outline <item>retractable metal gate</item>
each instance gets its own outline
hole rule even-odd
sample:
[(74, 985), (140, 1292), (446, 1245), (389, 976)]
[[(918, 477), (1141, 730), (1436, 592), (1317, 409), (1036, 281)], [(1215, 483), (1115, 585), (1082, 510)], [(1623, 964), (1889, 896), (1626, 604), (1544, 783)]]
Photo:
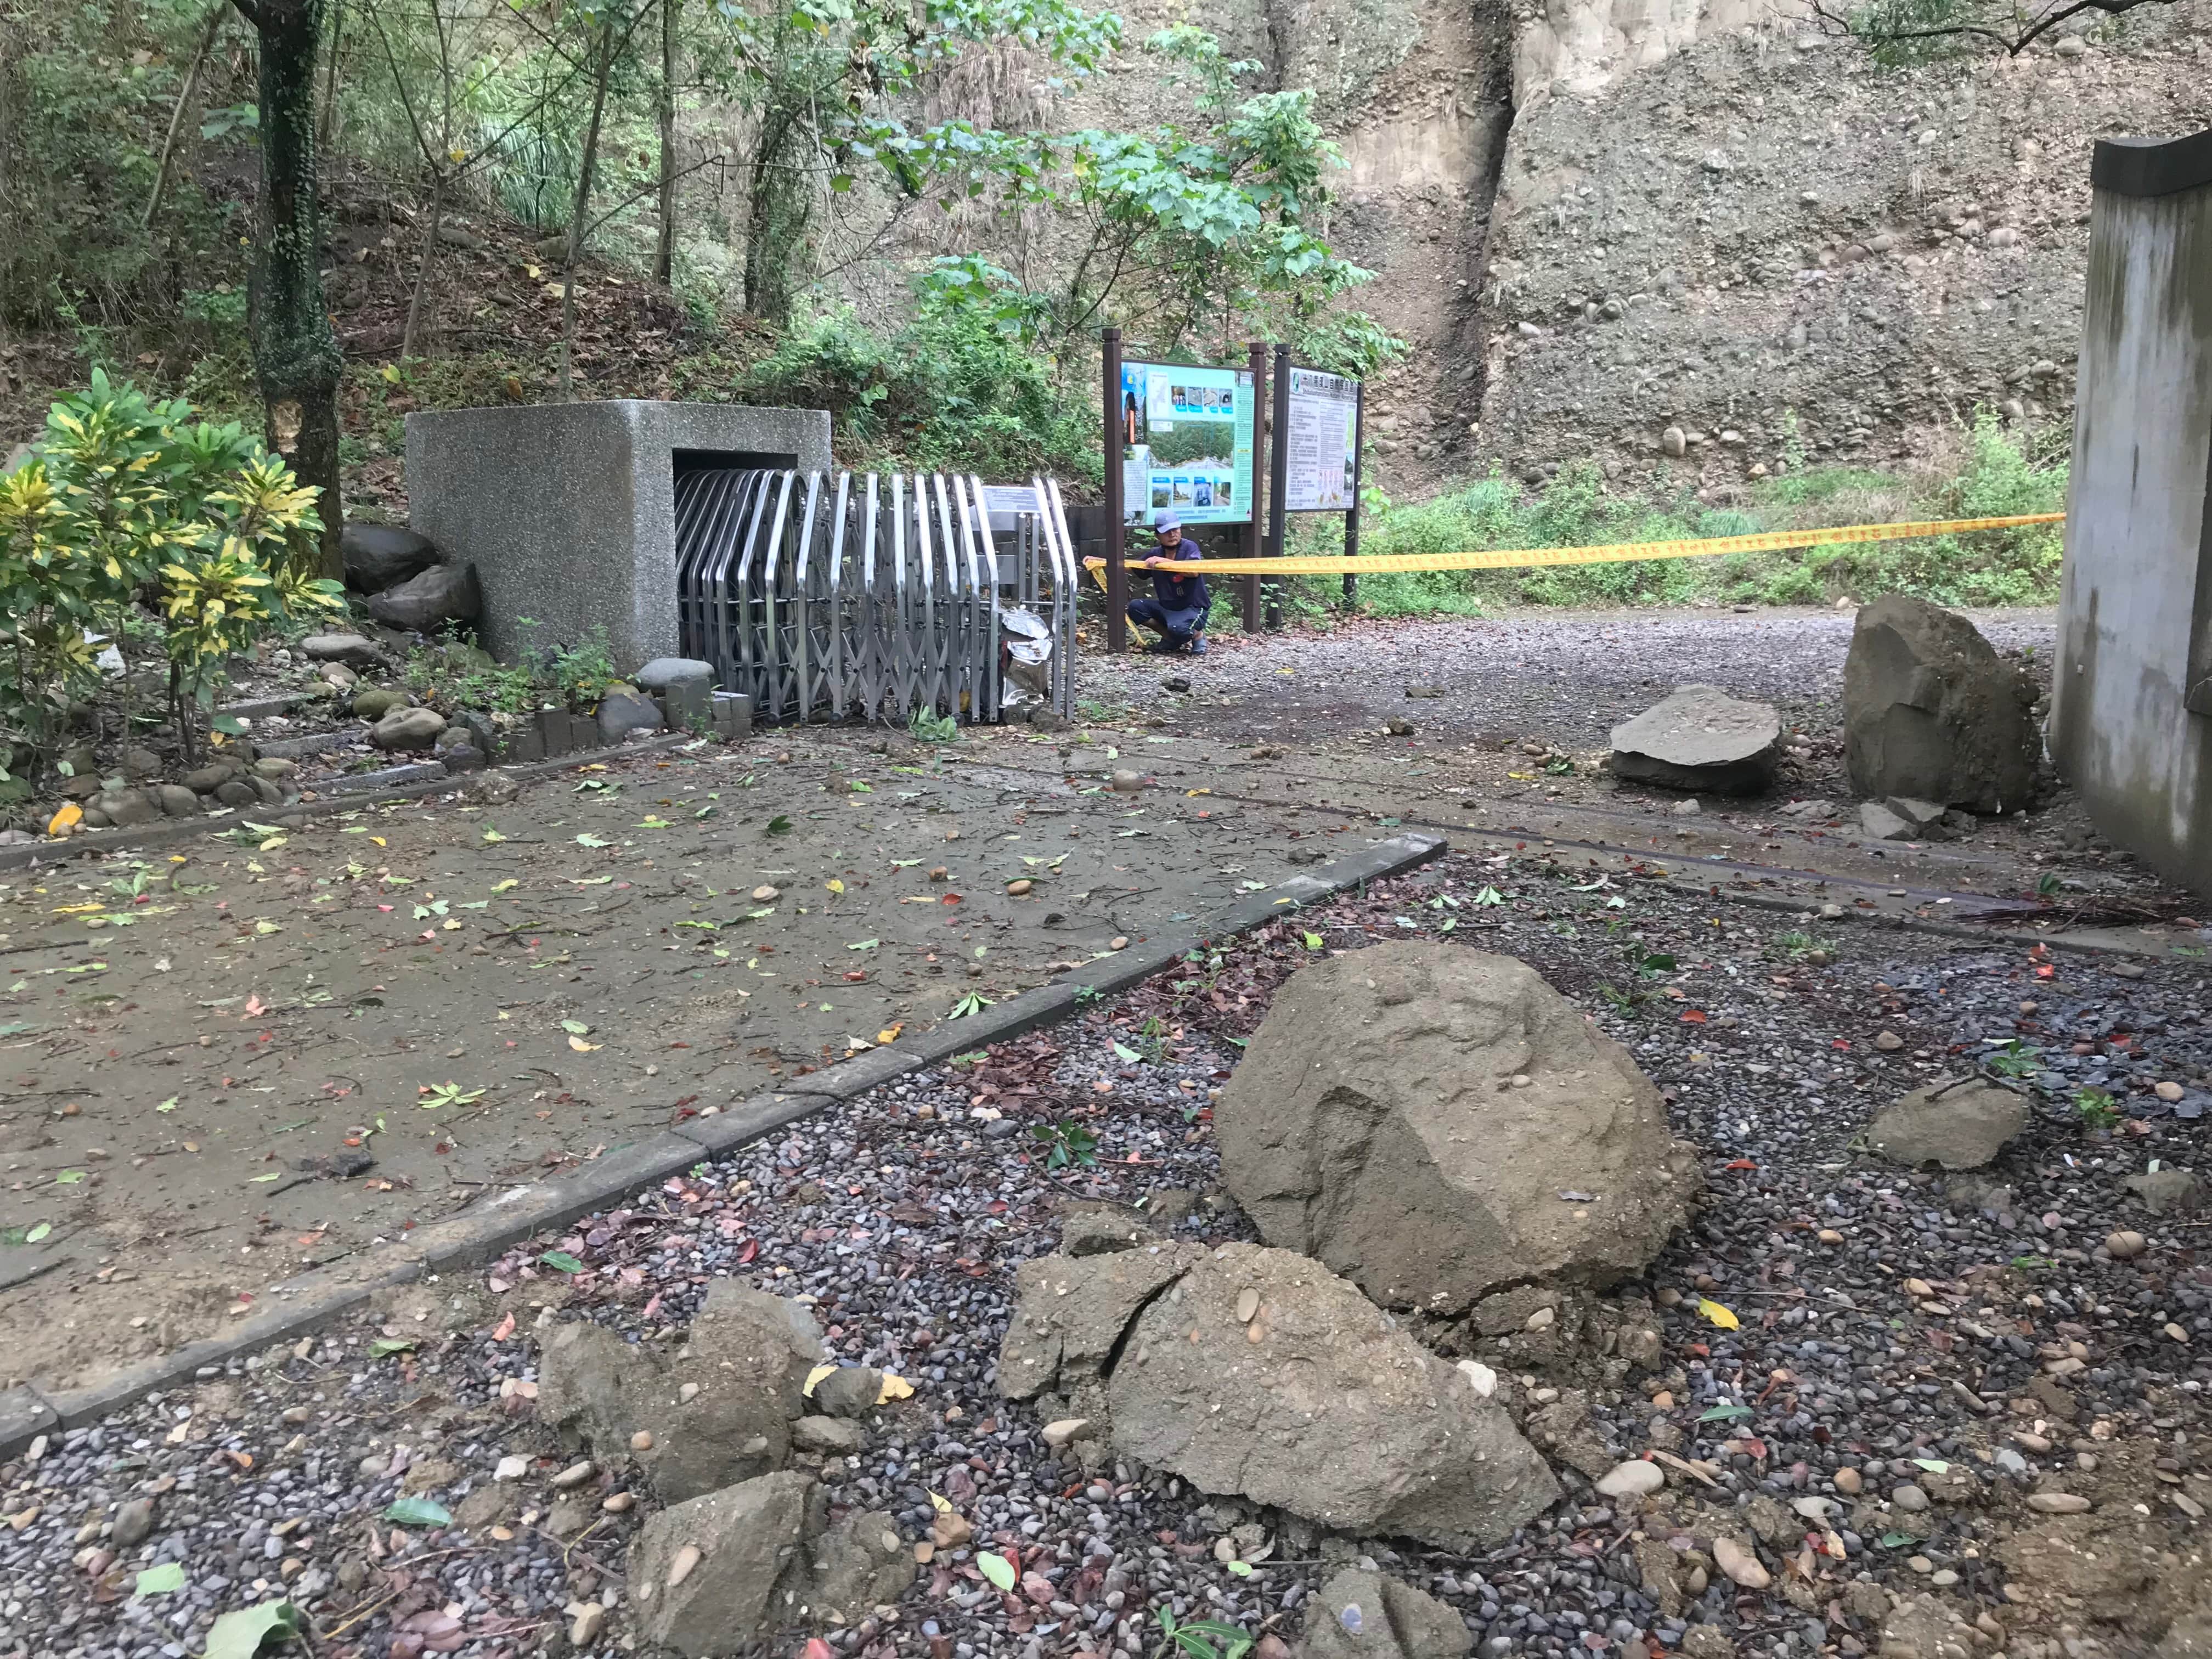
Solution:
[(1079, 573), (1056, 479), (986, 488), (975, 477), (708, 469), (678, 474), (675, 492), (679, 629), (683, 653), (714, 664), (722, 690), (750, 695), (757, 720), (862, 719), (907, 723), (916, 711), (989, 723), (1026, 702), (1073, 715), (1074, 618)]

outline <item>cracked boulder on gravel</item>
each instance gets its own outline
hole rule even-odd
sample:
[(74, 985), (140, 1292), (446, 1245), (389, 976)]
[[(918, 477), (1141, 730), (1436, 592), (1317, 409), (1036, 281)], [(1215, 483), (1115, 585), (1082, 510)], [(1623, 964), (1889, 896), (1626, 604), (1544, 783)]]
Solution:
[(1774, 705), (1735, 699), (1722, 688), (1705, 684), (1681, 685), (1655, 706), (1611, 730), (1609, 769), (1619, 779), (1675, 789), (1731, 795), (1758, 794), (1771, 786), (1781, 750), (1781, 720)]
[[(1410, 1537), (1449, 1549), (1486, 1548), (1509, 1537), (1559, 1498), (1554, 1476), (1498, 1404), (1477, 1393), (1468, 1377), (1425, 1348), (1349, 1282), (1292, 1251), (1239, 1243), (1200, 1255), (1171, 1285), (1151, 1297), (1121, 1340), (1105, 1384), (1112, 1447), (1119, 1456), (1181, 1476), (1205, 1492), (1238, 1495), (1349, 1534)], [(1129, 1262), (1124, 1252), (1072, 1265)]]
[[(587, 1321), (563, 1324), (545, 1340), (540, 1357), (538, 1419), (605, 1462), (635, 1458), (664, 1503), (675, 1504), (781, 1468), (789, 1457), (795, 1420), (807, 1411), (804, 1391), (807, 1376), (824, 1355), (819, 1328), (806, 1308), (728, 1279), (717, 1279), (692, 1322), (683, 1355), (672, 1364)], [(641, 1430), (653, 1437), (650, 1448), (633, 1451), (631, 1437)]]
[(1522, 962), (1441, 942), (1389, 943), (1301, 968), (1282, 988), (1213, 1109), (1225, 1185), (1270, 1243), (1314, 1255), (1387, 1306), (1458, 1316), (1493, 1290), (1534, 1282), (1603, 1287), (1645, 1267), (1682, 1222), (1702, 1183), (1694, 1149), (1672, 1137), (1659, 1092), (1623, 1050)]
[(782, 1632), (852, 1626), (878, 1607), (894, 1603), (915, 1579), (915, 1559), (890, 1516), (880, 1511), (861, 1511), (828, 1525), (828, 1493), (809, 1476), (781, 1471), (699, 1496), (647, 1519), (629, 1552), (628, 1581), (640, 1632), (647, 1640), (699, 1659)]
[(641, 1637), (697, 1659), (770, 1634), (785, 1624), (778, 1584), (800, 1557), (810, 1511), (821, 1499), (812, 1478), (793, 1471), (769, 1474), (697, 1496), (653, 1515), (645, 1522), (628, 1556), (628, 1584)]
[(1891, 1161), (1917, 1169), (1931, 1163), (1948, 1170), (1972, 1170), (1988, 1164), (2027, 1124), (2029, 1108), (2021, 1095), (1976, 1077), (1932, 1085), (1911, 1091), (1877, 1114), (1863, 1134), (1868, 1149)]
[(1863, 794), (1878, 798), (1901, 797), (1992, 813), (2020, 809), (2031, 799), (2039, 745), (2030, 710), (2039, 693), (2034, 683), (2004, 660), (1967, 619), (1919, 599), (1890, 594), (1859, 610), (1844, 669), (1845, 760), (1851, 782)]
[(1297, 1659), (1463, 1659), (1472, 1647), (1472, 1637), (1457, 1609), (1399, 1580), (1374, 1571), (1348, 1567), (1337, 1571), (1306, 1604), (1306, 1622), (1293, 1653)]
[(1011, 1400), (1030, 1401), (1051, 1389), (1067, 1395), (1102, 1378), (1132, 1322), (1145, 1305), (1175, 1283), (1202, 1254), (1199, 1246), (1181, 1243), (1150, 1246), (1077, 1258), (1059, 1254), (1023, 1261), (1016, 1269), (1015, 1306), (1002, 1346), (998, 1372), (1000, 1389)]

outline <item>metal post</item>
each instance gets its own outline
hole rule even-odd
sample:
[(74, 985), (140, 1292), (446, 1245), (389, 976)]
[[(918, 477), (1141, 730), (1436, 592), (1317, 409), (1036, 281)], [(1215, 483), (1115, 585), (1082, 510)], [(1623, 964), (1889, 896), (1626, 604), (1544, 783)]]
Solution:
[[(1268, 348), (1262, 341), (1248, 342), (1248, 363), (1253, 377), (1254, 443), (1250, 517), (1240, 539), (1243, 556), (1254, 558), (1261, 555), (1263, 531), (1261, 486), (1267, 475), (1267, 430)], [(1248, 635), (1261, 631), (1261, 583), (1256, 575), (1238, 579), (1242, 605), (1242, 627)]]
[[(1345, 524), (1344, 554), (1348, 560), (1358, 556), (1360, 514), (1360, 488), (1364, 466), (1364, 381), (1358, 383), (1355, 394), (1354, 469), (1352, 497)], [(1356, 574), (1347, 569), (1342, 582), (1343, 608), (1348, 611), (1357, 609), (1358, 596), (1358, 579)]]
[[(1273, 399), (1273, 441), (1270, 447), (1269, 527), (1267, 551), (1270, 557), (1283, 557), (1286, 527), (1287, 465), (1291, 351), (1288, 344), (1278, 344), (1274, 349)], [(1271, 631), (1279, 631), (1284, 624), (1281, 580), (1278, 577), (1267, 580), (1265, 626)]]
[(1121, 331), (1110, 323), (1102, 329), (1102, 375), (1105, 514), (1108, 520), (1107, 569), (1107, 647), (1109, 652), (1125, 652), (1128, 644), (1128, 594), (1126, 549), (1121, 393)]

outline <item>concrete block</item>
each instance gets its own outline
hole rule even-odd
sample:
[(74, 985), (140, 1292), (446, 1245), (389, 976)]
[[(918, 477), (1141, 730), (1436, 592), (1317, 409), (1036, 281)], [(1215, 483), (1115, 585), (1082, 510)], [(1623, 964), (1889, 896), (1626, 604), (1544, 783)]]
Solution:
[(511, 729), (503, 758), (513, 763), (524, 763), (540, 762), (547, 757), (543, 732), (533, 720), (531, 723)]
[[(513, 661), (526, 646), (574, 643), (603, 625), (618, 671), (679, 651), (674, 544), (674, 481), (678, 469), (698, 465), (764, 465), (826, 471), (831, 465), (828, 412), (629, 400), (420, 412), (407, 416), (407, 478), (412, 527), (436, 544), (445, 562), (476, 565), (485, 603), (478, 635), (501, 660)], [(541, 623), (535, 631), (516, 628), (523, 614)]]
[(726, 740), (742, 740), (750, 735), (752, 719), (751, 700), (749, 696), (716, 691), (713, 700), (713, 719), (716, 735)]
[(333, 793), (355, 793), (444, 779), (448, 771), (442, 763), (434, 760), (392, 766), (369, 772), (340, 776), (323, 787)]
[(571, 751), (574, 745), (570, 731), (569, 716), (565, 709), (540, 709), (534, 717), (544, 757), (556, 758)]

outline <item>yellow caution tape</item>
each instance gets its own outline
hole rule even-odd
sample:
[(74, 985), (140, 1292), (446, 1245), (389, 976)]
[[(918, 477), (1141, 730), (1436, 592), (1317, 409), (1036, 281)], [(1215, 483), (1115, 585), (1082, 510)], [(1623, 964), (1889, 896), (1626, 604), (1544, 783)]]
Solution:
[[(1240, 576), (1354, 574), (1467, 569), (1504, 569), (1708, 556), (1915, 538), (2062, 522), (2063, 512), (1954, 520), (1914, 521), (1820, 529), (1780, 531), (1721, 538), (1528, 550), (1494, 550), (1435, 554), (1262, 557), (1176, 561), (1174, 571)], [(1107, 561), (1094, 556), (1083, 561), (1094, 572), (1103, 572)], [(1131, 556), (1128, 568), (1142, 571), (1141, 556)]]

